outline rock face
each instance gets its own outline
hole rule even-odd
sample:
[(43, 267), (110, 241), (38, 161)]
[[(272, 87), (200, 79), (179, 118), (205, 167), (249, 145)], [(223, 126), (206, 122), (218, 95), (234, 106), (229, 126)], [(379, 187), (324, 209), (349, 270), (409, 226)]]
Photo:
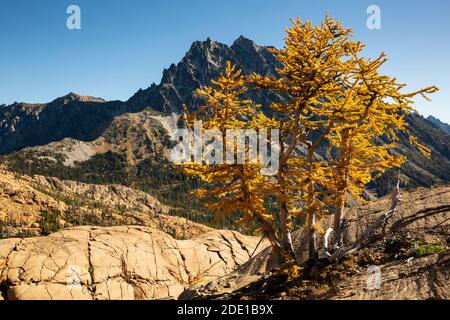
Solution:
[(167, 157), (170, 140), (167, 123), (175, 121), (169, 116), (162, 117), (160, 114), (150, 109), (147, 109), (143, 111), (135, 113), (128, 113), (113, 117), (110, 123), (98, 137), (91, 141), (84, 141), (71, 138), (67, 138), (41, 146), (29, 147), (21, 150), (18, 154), (24, 158), (35, 161), (43, 160), (54, 163), (60, 162), (62, 166), (74, 167), (79, 163), (87, 161), (96, 155), (104, 154), (109, 152), (124, 155), (128, 163), (132, 165), (149, 158), (154, 158), (158, 156)]
[(445, 123), (438, 119), (430, 115), (426, 119), (430, 122), (437, 126), (438, 127), (442, 129), (448, 134), (450, 134), (450, 125), (446, 123)]
[[(195, 95), (195, 89), (205, 85), (210, 85), (212, 79), (216, 79), (223, 71), (227, 61), (230, 61), (245, 73), (255, 72), (272, 76), (276, 76), (276, 68), (281, 67), (280, 63), (270, 51), (268, 47), (258, 46), (252, 41), (241, 36), (230, 46), (209, 39), (203, 42), (199, 41), (194, 42), (184, 57), (177, 65), (173, 64), (168, 69), (164, 70), (161, 85), (153, 85), (145, 90), (140, 90), (128, 100), (129, 104), (140, 106), (150, 106), (159, 111), (168, 112), (180, 112), (184, 103), (193, 108), (201, 103)], [(274, 98), (269, 92), (264, 95), (253, 93), (252, 98), (258, 103), (265, 104), (269, 97)]]
[(374, 288), (370, 290), (367, 289), (368, 276), (367, 272), (347, 278), (340, 282), (337, 290), (330, 297), (331, 299), (354, 300), (416, 300), (439, 299), (450, 299), (450, 253), (442, 255), (437, 254), (421, 258), (414, 259), (410, 262), (404, 261), (397, 261), (379, 266), (381, 281), (379, 289)]
[[(367, 290), (367, 271), (363, 269), (362, 274), (346, 278), (339, 284), (339, 288), (332, 297), (338, 299), (450, 299), (450, 187), (438, 187), (429, 189), (421, 188), (415, 191), (403, 194), (401, 203), (396, 216), (387, 226), (387, 240), (375, 243), (372, 247), (366, 249), (369, 253), (371, 263), (379, 266), (381, 274), (381, 286), (379, 290)], [(352, 243), (378, 215), (389, 207), (390, 199), (383, 199), (358, 208), (354, 208), (349, 211), (347, 220), (349, 225), (346, 229), (345, 236), (345, 243)], [(401, 253), (411, 244), (416, 247), (438, 244), (445, 248), (443, 252), (424, 256), (413, 256), (403, 259)], [(380, 249), (376, 246), (380, 246), (388, 254), (392, 251), (399, 251), (398, 257), (386, 262), (374, 252)]]
[(64, 230), (46, 237), (23, 239), (9, 239), (0, 241), (0, 285), (3, 299), (17, 299), (21, 300), (36, 299), (158, 299), (176, 298), (188, 286), (204, 280), (216, 278), (228, 273), (248, 260), (259, 239), (255, 237), (244, 236), (234, 231), (213, 231), (188, 240), (175, 240), (168, 235), (155, 229), (142, 227), (114, 227), (106, 228), (78, 227)]
[(28, 147), (47, 144), (51, 142), (59, 141), (65, 138), (71, 138), (84, 141), (89, 141), (98, 137), (110, 124), (115, 116), (128, 111), (128, 107), (123, 103), (118, 101), (106, 102), (98, 98), (84, 97), (71, 93), (63, 97), (58, 98), (49, 103), (43, 104), (15, 103), (9, 106), (5, 105), (0, 105), (0, 154), (16, 151)]
[[(357, 254), (358, 264), (350, 274), (346, 274), (338, 280), (336, 285), (320, 293), (309, 294), (305, 298), (316, 299), (450, 299), (450, 187), (437, 187), (429, 189), (421, 189), (408, 193), (402, 193), (403, 197), (396, 215), (386, 228), (387, 232), (386, 237), (363, 249)], [(240, 298), (244, 293), (244, 288), (262, 279), (260, 274), (266, 274), (278, 266), (269, 257), (270, 248), (266, 249), (230, 274), (212, 281), (193, 286), (182, 293), (181, 298), (189, 299), (214, 295), (219, 298)], [(390, 199), (383, 199), (350, 209), (346, 216), (346, 227), (344, 233), (344, 244), (352, 244), (376, 218), (380, 214), (389, 208)], [(368, 270), (369, 266), (375, 266), (380, 272), (380, 287), (368, 291)], [(301, 261), (305, 260), (306, 252), (303, 251), (306, 237), (301, 229), (295, 235), (295, 246)], [(439, 246), (439, 253), (415, 254), (420, 246), (431, 247)], [(331, 219), (325, 226), (331, 226)], [(260, 286), (250, 290), (259, 290)]]

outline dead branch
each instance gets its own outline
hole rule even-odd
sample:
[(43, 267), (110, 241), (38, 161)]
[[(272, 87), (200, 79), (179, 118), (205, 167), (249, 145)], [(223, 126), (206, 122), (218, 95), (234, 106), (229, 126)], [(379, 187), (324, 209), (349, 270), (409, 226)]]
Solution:
[[(397, 208), (401, 198), (400, 191), (400, 179), (398, 178), (397, 184), (392, 193), (391, 198), (391, 205), (389, 209), (384, 213), (379, 216), (372, 225), (368, 228), (359, 236), (355, 242), (346, 249), (338, 250), (332, 254), (329, 259), (331, 261), (335, 261), (339, 260), (345, 256), (356, 251), (369, 239), (370, 239), (376, 230), (381, 227), (385, 227), (390, 219), (396, 214)], [(328, 253), (327, 249), (325, 253)]]

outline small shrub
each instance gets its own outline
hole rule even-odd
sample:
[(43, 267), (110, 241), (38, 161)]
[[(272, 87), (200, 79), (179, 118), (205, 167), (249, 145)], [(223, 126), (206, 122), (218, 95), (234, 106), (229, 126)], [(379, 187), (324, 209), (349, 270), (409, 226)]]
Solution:
[(435, 254), (442, 253), (446, 251), (446, 247), (440, 244), (423, 244), (415, 247), (413, 252), (414, 256), (419, 257)]
[(296, 264), (292, 264), (292, 265), (286, 267), (282, 270), (282, 274), (286, 275), (287, 277), (287, 282), (292, 282), (299, 278), (301, 275), (301, 271), (304, 269)]
[(42, 235), (48, 235), (57, 231), (61, 228), (59, 221), (61, 218), (59, 212), (53, 211), (44, 211), (41, 213), (41, 217), (38, 222), (40, 226)]

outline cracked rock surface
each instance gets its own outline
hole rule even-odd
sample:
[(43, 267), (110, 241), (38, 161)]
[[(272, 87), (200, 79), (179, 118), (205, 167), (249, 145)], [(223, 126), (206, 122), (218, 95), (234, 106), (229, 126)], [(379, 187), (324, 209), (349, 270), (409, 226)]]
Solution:
[[(124, 226), (122, 227), (78, 227), (66, 229), (45, 237), (20, 239), (8, 239), (0, 241), (0, 286), (2, 299), (96, 299), (160, 299), (175, 298), (187, 287), (196, 283), (214, 279), (229, 273), (248, 260), (259, 241), (258, 237), (245, 236), (233, 231), (212, 231), (188, 240), (176, 240), (167, 234), (156, 229), (145, 227)], [(266, 247), (266, 243), (259, 246), (260, 250)]]

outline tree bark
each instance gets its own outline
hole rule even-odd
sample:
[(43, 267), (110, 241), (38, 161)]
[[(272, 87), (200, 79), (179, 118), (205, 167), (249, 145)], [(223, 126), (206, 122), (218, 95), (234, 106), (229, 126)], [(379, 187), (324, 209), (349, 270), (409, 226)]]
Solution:
[(316, 232), (314, 224), (315, 224), (315, 214), (311, 211), (308, 216), (307, 226), (308, 234), (307, 240), (308, 246), (308, 253), (309, 259), (317, 259), (318, 255), (317, 244), (317, 239)]
[(349, 129), (344, 129), (342, 136), (342, 150), (338, 160), (337, 175), (338, 180), (337, 183), (338, 190), (337, 191), (337, 201), (338, 207), (334, 215), (333, 228), (333, 250), (335, 251), (342, 247), (342, 221), (345, 211), (346, 197), (345, 199), (346, 192), (348, 188), (348, 173), (350, 162), (349, 164), (351, 153), (351, 146), (349, 143)]
[(282, 201), (280, 207), (280, 219), (282, 238), (282, 242), (283, 248), (288, 255), (292, 258), (295, 259), (294, 248), (293, 249), (292, 237), (290, 228), (291, 222), (291, 218), (285, 201)]
[(333, 228), (333, 250), (338, 250), (342, 245), (343, 240), (342, 238), (343, 234), (342, 225), (342, 221), (345, 211), (345, 197), (341, 197), (344, 199), (340, 199), (339, 208), (335, 214), (334, 213)]
[(277, 257), (280, 261), (284, 262), (285, 258), (283, 255), (284, 248), (283, 247), (282, 241), (277, 237), (275, 230), (271, 225), (260, 216), (259, 215), (255, 215), (255, 219), (261, 226), (263, 234), (263, 237), (266, 236), (271, 244), (273, 252)]

